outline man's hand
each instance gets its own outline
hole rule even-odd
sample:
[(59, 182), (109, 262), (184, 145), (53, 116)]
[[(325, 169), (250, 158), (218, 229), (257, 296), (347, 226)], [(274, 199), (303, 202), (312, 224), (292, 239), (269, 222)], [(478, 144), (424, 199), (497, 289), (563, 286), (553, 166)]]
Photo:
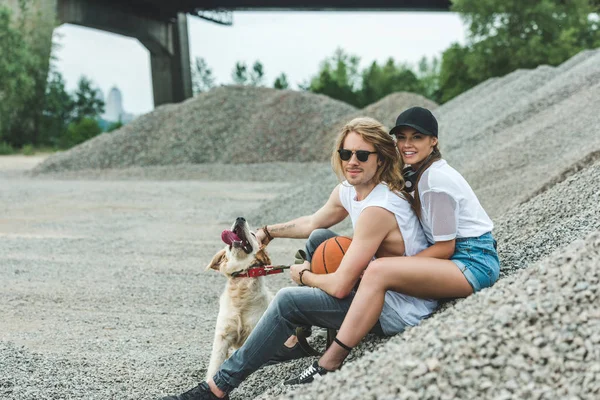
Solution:
[(299, 285), (303, 285), (303, 284), (300, 280), (300, 272), (304, 270), (309, 270), (310, 266), (309, 262), (306, 262), (302, 264), (295, 264), (290, 266), (290, 274), (293, 281)]
[(269, 237), (265, 231), (265, 227), (262, 227), (256, 230), (255, 234), (257, 239), (260, 247), (264, 247), (268, 245), (271, 241)]

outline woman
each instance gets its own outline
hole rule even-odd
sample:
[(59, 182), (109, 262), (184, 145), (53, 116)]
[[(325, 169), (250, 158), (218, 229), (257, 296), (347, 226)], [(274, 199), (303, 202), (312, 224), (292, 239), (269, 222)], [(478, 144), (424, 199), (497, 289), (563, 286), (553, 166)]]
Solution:
[(334, 342), (320, 359), (300, 374), (292, 383), (310, 383), (316, 376), (338, 369), (353, 347), (358, 344), (376, 322), (381, 311), (386, 291), (390, 290), (420, 298), (436, 299), (465, 297), (495, 283), (499, 274), (499, 262), (496, 250), (496, 243), (491, 234), (493, 224), (465, 179), (442, 158), (438, 146), (438, 122), (429, 110), (419, 107), (414, 107), (400, 114), (390, 134), (396, 138), (396, 144), (404, 163), (411, 167), (404, 169), (407, 190), (414, 190), (415, 207), (430, 246), (413, 257), (396, 257), (378, 258), (370, 263), (363, 276), (356, 294)]

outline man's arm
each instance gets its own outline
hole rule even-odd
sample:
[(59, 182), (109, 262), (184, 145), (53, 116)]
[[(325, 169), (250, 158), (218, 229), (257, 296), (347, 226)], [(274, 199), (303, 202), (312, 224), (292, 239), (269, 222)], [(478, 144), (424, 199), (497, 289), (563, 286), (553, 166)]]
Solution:
[(385, 237), (394, 229), (398, 229), (397, 222), (392, 212), (380, 207), (368, 207), (362, 212), (357, 221), (352, 242), (338, 269), (333, 274), (314, 274), (308, 271), (303, 273), (302, 280), (305, 285), (319, 288), (337, 298), (343, 298), (349, 295), (364, 270), (372, 259)]
[[(319, 228), (328, 228), (340, 222), (348, 215), (339, 198), (339, 184), (332, 192), (326, 204), (313, 214), (308, 216), (304, 216), (284, 223), (268, 225), (267, 229), (272, 237), (289, 238), (308, 238), (312, 231)], [(268, 243), (268, 239), (266, 239), (266, 233), (260, 228), (256, 234), (261, 243)]]

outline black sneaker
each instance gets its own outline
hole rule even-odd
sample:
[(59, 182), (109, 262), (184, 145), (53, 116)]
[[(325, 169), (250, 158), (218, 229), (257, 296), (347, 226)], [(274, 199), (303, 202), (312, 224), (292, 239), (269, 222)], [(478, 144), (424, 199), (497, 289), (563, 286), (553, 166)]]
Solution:
[(177, 396), (170, 396), (164, 397), (160, 400), (214, 400), (223, 399), (228, 400), (229, 398), (227, 394), (224, 398), (220, 398), (213, 394), (207, 382), (202, 382), (197, 386), (188, 391), (181, 394)]
[(289, 379), (283, 382), (286, 385), (293, 385), (309, 383), (322, 378), (326, 374), (333, 371), (329, 371), (322, 367), (318, 365), (318, 361), (315, 361), (312, 365), (305, 369), (298, 377)]

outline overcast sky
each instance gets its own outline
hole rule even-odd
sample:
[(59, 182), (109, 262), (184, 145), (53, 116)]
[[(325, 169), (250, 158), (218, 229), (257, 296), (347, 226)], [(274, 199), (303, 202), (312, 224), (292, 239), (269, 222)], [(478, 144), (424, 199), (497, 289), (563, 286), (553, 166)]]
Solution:
[[(258, 59), (264, 64), (267, 85), (271, 86), (276, 76), (285, 71), (293, 89), (317, 73), (321, 61), (331, 56), (338, 47), (361, 58), (361, 68), (375, 61), (382, 62), (392, 57), (396, 60), (415, 64), (422, 56), (437, 57), (453, 42), (464, 43), (466, 30), (458, 14), (446, 12), (427, 13), (423, 12), (234, 12), (234, 26), (223, 26), (188, 15), (188, 24), (191, 58), (204, 57), (216, 78), (218, 84), (232, 83), (231, 73), (237, 61), (244, 61), (250, 66)], [(68, 90), (73, 90), (80, 76), (86, 75), (106, 94), (115, 85), (122, 91), (125, 111), (136, 114), (144, 113), (153, 109), (153, 102), (148, 51), (135, 39), (73, 25), (63, 25), (54, 31), (60, 47), (55, 53), (57, 69), (64, 75)]]

